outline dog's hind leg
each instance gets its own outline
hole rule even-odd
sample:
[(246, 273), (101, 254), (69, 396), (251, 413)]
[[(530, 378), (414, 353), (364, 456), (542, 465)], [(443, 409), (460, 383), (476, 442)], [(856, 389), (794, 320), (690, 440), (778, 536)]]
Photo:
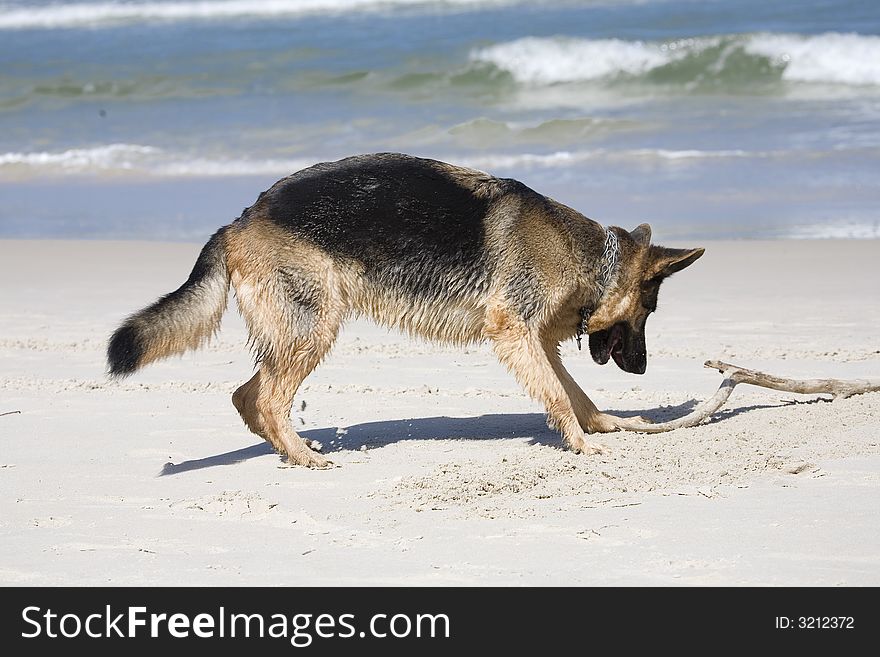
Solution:
[[(261, 416), (256, 405), (256, 401), (260, 386), (260, 372), (258, 371), (251, 379), (236, 390), (232, 397), (233, 403), (247, 427), (254, 433), (268, 441)], [(314, 441), (307, 439), (303, 439), (307, 445), (315, 449)], [(320, 443), (317, 447), (320, 451)]]
[[(266, 430), (262, 415), (256, 403), (260, 393), (261, 383), (261, 371), (258, 371), (251, 379), (236, 390), (232, 397), (233, 403), (241, 416), (246, 426), (253, 432), (274, 446), (276, 450), (283, 451), (279, 445), (278, 441), (272, 439)], [(313, 442), (309, 439), (302, 439), (309, 448), (315, 449)], [(320, 445), (316, 448), (320, 450)]]
[(537, 331), (526, 326), (520, 318), (500, 308), (489, 312), (483, 334), (492, 340), (494, 350), (499, 359), (513, 374), (530, 395), (544, 405), (551, 423), (560, 431), (567, 446), (575, 452), (591, 454), (602, 453), (606, 448), (602, 445), (587, 442), (573, 403), (562, 380), (556, 371)]
[(259, 386), (255, 395), (254, 406), (257, 412), (262, 431), (261, 435), (281, 453), (286, 454), (290, 463), (320, 468), (332, 465), (325, 457), (310, 448), (309, 443), (296, 433), (290, 423), (290, 412), (294, 397), (303, 380), (312, 372), (329, 349), (332, 344), (310, 339), (297, 344), (281, 360), (267, 359), (261, 363), (259, 375)]
[(333, 345), (346, 312), (345, 295), (330, 283), (335, 280), (328, 266), (321, 279), (316, 274), (317, 266), (307, 267), (308, 262), (269, 266), (250, 278), (239, 277), (234, 269), (233, 281), (239, 305), (260, 363), (259, 372), (234, 393), (233, 402), (248, 427), (263, 438), (292, 463), (315, 467), (329, 466), (327, 459), (309, 448), (310, 442), (306, 441), (295, 432), (289, 422), (291, 408), (294, 397), (303, 380), (314, 370)]

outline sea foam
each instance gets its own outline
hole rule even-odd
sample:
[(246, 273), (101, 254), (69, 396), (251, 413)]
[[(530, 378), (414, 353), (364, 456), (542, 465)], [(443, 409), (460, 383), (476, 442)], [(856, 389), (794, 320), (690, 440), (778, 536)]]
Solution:
[(204, 177), (284, 174), (293, 172), (315, 163), (315, 159), (269, 159), (223, 158), (213, 159), (173, 152), (151, 146), (133, 144), (115, 143), (53, 152), (14, 152), (0, 153), (0, 176), (20, 177), (32, 175), (53, 174), (107, 175), (124, 174), (154, 177)]

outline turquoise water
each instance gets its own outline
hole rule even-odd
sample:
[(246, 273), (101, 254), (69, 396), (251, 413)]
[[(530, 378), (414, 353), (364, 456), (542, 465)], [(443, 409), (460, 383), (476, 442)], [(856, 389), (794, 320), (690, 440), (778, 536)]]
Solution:
[(233, 218), (274, 180), (308, 164), (362, 152), (394, 150), (441, 159), (517, 178), (604, 223), (631, 226), (649, 220), (660, 238), (880, 237), (880, 3), (875, 1), (682, 1), (522, 2), (498, 0), (221, 0), (142, 2), (0, 2), (0, 236), (199, 239)]

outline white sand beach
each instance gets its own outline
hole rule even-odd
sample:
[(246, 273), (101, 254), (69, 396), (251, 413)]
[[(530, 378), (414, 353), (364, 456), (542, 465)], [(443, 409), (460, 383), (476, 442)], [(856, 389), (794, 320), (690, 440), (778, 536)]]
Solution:
[[(347, 327), (329, 358), (305, 383), (294, 403), (294, 419), (304, 436), (319, 439), (338, 468), (322, 472), (287, 466), (262, 440), (246, 431), (229, 396), (253, 372), (243, 324), (232, 304), (210, 348), (151, 366), (120, 383), (106, 379), (105, 340), (123, 317), (183, 283), (202, 244), (140, 242), (0, 240), (0, 414), (0, 466), (0, 585), (880, 585), (880, 393), (832, 401), (741, 386), (711, 424), (655, 435), (621, 433), (604, 436), (610, 454), (588, 457), (563, 451), (559, 435), (546, 427), (540, 405), (529, 399), (484, 345), (463, 349), (424, 343), (357, 320)], [(649, 371), (641, 377), (596, 364), (572, 342), (563, 346), (567, 367), (601, 409), (662, 420), (684, 413), (716, 390), (721, 377), (701, 364), (714, 357), (786, 377), (880, 378), (880, 241), (710, 242), (701, 261), (663, 284), (659, 311), (648, 323)]]

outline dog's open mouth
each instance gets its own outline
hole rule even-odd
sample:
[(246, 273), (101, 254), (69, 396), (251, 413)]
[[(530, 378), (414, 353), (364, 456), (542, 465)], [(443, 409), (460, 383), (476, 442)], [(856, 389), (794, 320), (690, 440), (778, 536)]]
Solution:
[(590, 334), (589, 341), (591, 355), (597, 364), (604, 365), (612, 358), (621, 369), (625, 369), (623, 363), (623, 353), (624, 329), (622, 323), (618, 323), (609, 329)]

